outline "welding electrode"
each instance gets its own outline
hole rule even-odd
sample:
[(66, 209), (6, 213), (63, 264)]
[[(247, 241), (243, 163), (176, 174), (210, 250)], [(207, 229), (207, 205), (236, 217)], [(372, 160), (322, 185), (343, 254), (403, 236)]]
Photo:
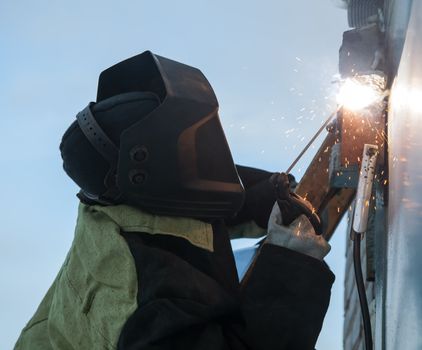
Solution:
[(296, 193), (290, 191), (289, 181), (287, 176), (308, 149), (320, 134), (337, 114), (339, 108), (331, 114), (307, 144), (289, 167), (285, 173), (277, 174), (270, 179), (270, 180), (275, 186), (277, 194), (277, 202), (280, 208), (283, 218), (283, 224), (288, 225), (296, 219), (299, 215), (304, 214), (310, 221), (318, 235), (322, 234), (322, 225), (320, 219), (310, 204)]
[(333, 118), (333, 117), (337, 115), (337, 113), (341, 107), (338, 107), (336, 111), (331, 114), (330, 115), (320, 128), (302, 150), (286, 171), (286, 174), (289, 174), (294, 167), (303, 155), (309, 148), (316, 139), (325, 128), (326, 128)]

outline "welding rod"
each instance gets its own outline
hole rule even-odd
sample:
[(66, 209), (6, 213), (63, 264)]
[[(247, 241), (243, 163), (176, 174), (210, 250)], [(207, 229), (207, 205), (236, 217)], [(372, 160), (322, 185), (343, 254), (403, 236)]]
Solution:
[(286, 174), (290, 173), (290, 172), (294, 167), (303, 155), (309, 148), (315, 140), (326, 127), (333, 118), (337, 113), (339, 111), (340, 107), (336, 110), (336, 111), (331, 114), (330, 115), (324, 123), (316, 133), (311, 139), (300, 153), (289, 167), (286, 172)]

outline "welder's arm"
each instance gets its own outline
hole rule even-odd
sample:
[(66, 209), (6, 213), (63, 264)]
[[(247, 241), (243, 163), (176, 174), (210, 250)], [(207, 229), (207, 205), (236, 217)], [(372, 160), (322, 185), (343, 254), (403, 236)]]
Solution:
[(284, 225), (279, 207), (276, 202), (271, 213), (268, 225), (268, 235), (251, 268), (242, 282), (243, 292), (243, 306), (248, 326), (254, 337), (252, 341), (257, 349), (313, 349), (322, 326), (323, 319), (327, 309), (330, 297), (330, 291), (334, 278), (328, 267), (322, 260), (329, 251), (330, 247), (323, 237), (315, 234), (314, 228), (305, 215), (301, 215), (289, 225)]
[[(233, 225), (233, 238), (241, 237), (237, 232), (242, 223), (252, 221), (262, 228), (268, 229), (269, 234), (253, 265), (242, 282), (243, 304), (244, 315), (247, 322), (247, 332), (254, 349), (313, 349), (322, 326), (323, 319), (329, 303), (331, 286), (334, 280), (334, 276), (322, 259), (329, 250), (329, 246), (321, 236), (316, 236), (310, 221), (318, 228), (314, 215), (309, 215), (305, 207), (302, 216), (302, 204), (294, 205), (289, 201), (290, 191), (294, 188), (295, 182), (291, 175), (275, 174), (252, 168), (237, 166), (238, 172), (246, 190), (246, 200), (242, 209), (235, 218), (227, 221), (228, 226)], [(289, 225), (283, 225), (279, 208), (273, 204), (277, 200), (282, 207)], [(298, 230), (306, 227), (301, 234), (297, 236)]]
[[(235, 217), (229, 218), (225, 220), (232, 238), (251, 237), (265, 235), (269, 216), (276, 198), (276, 192), (273, 184), (269, 181), (273, 173), (263, 170), (244, 166), (236, 165), (237, 171), (245, 189), (245, 200), (241, 210), (237, 213)], [(254, 223), (256, 233), (248, 234), (244, 235), (239, 228), (244, 226), (249, 223)]]
[[(269, 172), (264, 170), (245, 166), (236, 165), (237, 171), (245, 189), (245, 200), (241, 209), (234, 217), (225, 219), (231, 238), (238, 238), (245, 237), (250, 238), (259, 237), (265, 235), (269, 218), (271, 212), (275, 201), (278, 200), (282, 189), (288, 192), (293, 191), (297, 184), (293, 175), (289, 174), (282, 174)], [(291, 206), (289, 201), (279, 202), (293, 217), (301, 211), (296, 207)], [(256, 228), (251, 231), (252, 225)], [(243, 230), (246, 226), (247, 230)], [(254, 225), (249, 224), (254, 222)]]
[(330, 299), (330, 290), (335, 277), (323, 261), (276, 245), (266, 243), (262, 247), (251, 272), (242, 286), (242, 303), (248, 331), (253, 349), (293, 349), (310, 350), (314, 349)]
[(262, 349), (269, 350), (311, 349), (319, 332), (328, 302), (329, 292), (333, 277), (326, 266), (320, 261), (278, 246), (266, 243), (263, 247), (248, 281), (244, 286), (243, 291), (239, 293), (232, 254), (225, 242), (224, 233), (216, 228), (214, 238), (214, 252), (210, 252), (192, 245), (182, 238), (138, 233), (122, 233), (128, 244), (135, 261), (138, 277), (138, 307), (127, 321), (121, 332), (118, 345), (119, 350), (258, 350)]

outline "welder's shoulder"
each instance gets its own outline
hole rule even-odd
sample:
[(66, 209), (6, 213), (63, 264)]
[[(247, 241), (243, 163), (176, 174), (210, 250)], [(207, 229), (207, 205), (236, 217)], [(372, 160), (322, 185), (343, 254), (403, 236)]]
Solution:
[(23, 330), (15, 347), (16, 350), (32, 350), (56, 348), (65, 349), (114, 349), (122, 327), (131, 314), (136, 310), (137, 302), (136, 298), (138, 289), (136, 270), (130, 250), (120, 232), (120, 227), (116, 221), (121, 213), (114, 210), (116, 217), (111, 216), (99, 207), (82, 205), (79, 206), (78, 220), (72, 245), (63, 265), (54, 282), (32, 318)]

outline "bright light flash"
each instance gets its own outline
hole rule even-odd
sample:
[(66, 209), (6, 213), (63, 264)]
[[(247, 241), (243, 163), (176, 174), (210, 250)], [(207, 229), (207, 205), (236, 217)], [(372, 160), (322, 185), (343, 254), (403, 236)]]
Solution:
[(337, 101), (339, 105), (349, 110), (356, 111), (361, 110), (382, 99), (383, 93), (378, 83), (378, 82), (372, 80), (372, 76), (369, 80), (367, 75), (363, 80), (362, 77), (348, 78), (343, 82), (339, 92), (337, 96)]
[(418, 115), (422, 114), (422, 89), (419, 89), (412, 86), (405, 86), (401, 85), (401, 86), (396, 85), (393, 90), (392, 97), (391, 95), (392, 106), (396, 109), (400, 108), (401, 109), (407, 109)]

